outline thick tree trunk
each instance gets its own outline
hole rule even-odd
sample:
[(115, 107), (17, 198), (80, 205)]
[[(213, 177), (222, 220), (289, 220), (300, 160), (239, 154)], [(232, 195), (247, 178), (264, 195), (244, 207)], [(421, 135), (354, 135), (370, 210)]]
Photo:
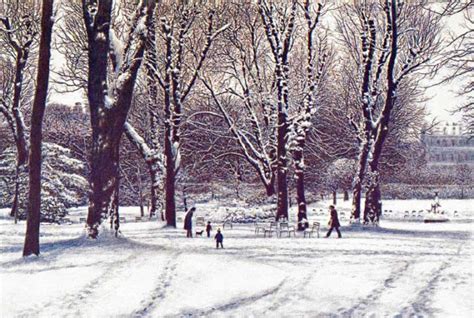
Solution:
[(306, 228), (306, 224), (304, 224), (303, 220), (307, 220), (307, 208), (305, 196), (304, 172), (305, 171), (302, 171), (296, 174), (296, 196), (298, 207), (298, 215), (297, 213), (298, 221), (298, 230), (303, 230)]
[(303, 220), (307, 220), (307, 206), (305, 196), (304, 170), (304, 141), (300, 141), (297, 150), (294, 151), (293, 156), (295, 166), (296, 188), (296, 195), (298, 210), (297, 216), (298, 220), (298, 230), (303, 230), (306, 228), (306, 224), (304, 224)]
[(286, 144), (287, 146), (286, 137), (287, 137), (288, 125), (286, 117), (281, 111), (279, 117), (278, 140), (278, 157), (277, 180), (277, 189), (278, 193), (277, 198), (277, 210), (276, 219), (277, 221), (283, 218), (288, 219), (288, 195), (287, 172), (288, 166), (287, 151)]
[(344, 201), (348, 201), (349, 199), (349, 194), (348, 190), (344, 190), (344, 195), (343, 199)]
[(166, 160), (165, 171), (165, 218), (168, 226), (176, 227), (176, 205), (175, 201), (176, 187), (175, 160), (172, 148), (171, 137), (171, 129), (166, 132), (165, 141), (165, 156)]
[[(141, 33), (148, 28), (155, 8), (155, 1), (148, 1), (140, 2), (140, 6), (136, 11), (126, 49), (130, 51), (123, 52), (125, 61), (116, 69), (117, 77), (116, 86), (112, 92), (113, 96), (109, 96), (108, 81), (108, 64), (111, 47), (109, 39), (113, 1), (107, 0), (92, 3), (88, 0), (83, 0), (83, 12), (88, 41), (88, 87), (87, 92), (91, 116), (92, 138), (91, 161), (89, 208), (87, 223), (90, 238), (97, 238), (99, 226), (104, 218), (108, 217), (109, 207), (113, 202), (115, 192), (116, 198), (116, 234), (118, 233), (119, 221), (118, 217), (119, 157), (119, 146), (130, 107), (136, 78), (144, 54), (146, 34)], [(142, 28), (141, 17), (146, 14), (146, 28)]]
[[(93, 141), (93, 148), (91, 154), (91, 168), (90, 177), (91, 191), (89, 197), (89, 205), (87, 221), (89, 236), (92, 238), (97, 238), (99, 227), (102, 221), (108, 217), (110, 212), (114, 197), (119, 181), (118, 177), (119, 175), (119, 144), (120, 140), (119, 135), (107, 138), (98, 138)], [(118, 220), (113, 221), (118, 222)]]
[(375, 177), (374, 183), (369, 186), (366, 195), (365, 199), (364, 216), (364, 223), (368, 223), (370, 222), (374, 223), (379, 221), (379, 218), (381, 214), (381, 195), (380, 186), (378, 182), (378, 177)]
[(361, 205), (362, 187), (367, 163), (368, 151), (368, 144), (363, 144), (365, 145), (361, 145), (358, 162), (357, 170), (355, 176), (354, 176), (352, 192), (353, 193), (352, 204), (351, 219), (356, 220), (360, 219), (361, 211)]
[[(266, 194), (269, 197), (273, 196), (275, 193), (275, 185), (274, 181), (273, 182), (269, 184), (265, 184)], [(271, 179), (273, 180), (275, 179)]]
[(398, 37), (397, 14), (397, 4), (394, 0), (390, 5), (391, 33), (390, 56), (387, 68), (387, 89), (385, 99), (385, 103), (381, 113), (381, 119), (376, 131), (372, 155), (369, 164), (370, 172), (373, 176), (367, 192), (364, 221), (367, 222), (377, 222), (381, 212), (381, 195), (379, 181), (379, 176), (378, 167), (382, 153), (384, 143), (389, 133), (389, 125), (391, 116), (391, 112), (395, 104), (397, 92), (397, 83), (395, 80), (396, 65), (398, 49)]
[(337, 203), (337, 191), (333, 190), (332, 192), (333, 200), (333, 205), (336, 205)]
[(32, 113), (31, 120), (29, 166), (29, 179), (28, 208), (27, 227), (23, 252), (23, 256), (28, 256), (32, 254), (39, 255), (40, 251), (39, 240), (41, 201), (41, 184), (42, 144), (42, 124), (47, 98), (49, 77), (51, 48), (51, 44), (53, 21), (52, 17), (53, 13), (53, 0), (44, 0), (42, 8), (41, 29), (41, 34), (39, 51), (37, 81)]
[[(156, 42), (156, 34), (155, 15), (150, 19), (150, 24), (146, 46), (145, 58), (146, 62), (145, 67), (147, 82), (147, 87), (149, 91), (149, 96), (152, 107), (149, 112), (150, 118), (151, 149), (156, 153), (162, 151), (158, 140), (159, 132), (158, 114), (160, 113), (159, 108), (158, 96), (159, 82), (156, 73), (159, 68), (157, 59)], [(159, 174), (164, 172), (159, 169), (159, 159), (155, 156), (147, 161), (149, 168), (151, 183), (150, 193), (151, 195), (151, 204), (150, 217), (156, 215), (157, 212), (162, 206), (159, 195), (162, 191), (162, 180), (159, 176)], [(162, 222), (164, 220), (163, 212), (161, 213)]]

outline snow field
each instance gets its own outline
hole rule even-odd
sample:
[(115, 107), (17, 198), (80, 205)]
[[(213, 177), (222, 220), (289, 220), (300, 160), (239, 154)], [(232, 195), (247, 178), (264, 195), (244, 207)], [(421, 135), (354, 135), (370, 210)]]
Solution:
[[(0, 271), (1, 317), (180, 317), (184, 316), (229, 317), (385, 317), (471, 317), (474, 310), (472, 299), (473, 279), (472, 222), (452, 222), (440, 224), (385, 220), (380, 228), (357, 229), (342, 227), (343, 239), (337, 239), (335, 233), (328, 239), (320, 238), (304, 239), (299, 232), (296, 238), (265, 238), (255, 235), (253, 224), (235, 225), (233, 229), (223, 229), (225, 249), (216, 250), (214, 240), (203, 237), (187, 239), (179, 223), (177, 229), (163, 228), (163, 223), (155, 221), (123, 223), (121, 229), (123, 236), (117, 239), (104, 229), (98, 241), (87, 240), (84, 236), (83, 224), (64, 225), (43, 224), (41, 242), (42, 254), (38, 257), (21, 258), (25, 222), (16, 225), (4, 216), (0, 221)], [(124, 208), (122, 214), (131, 219), (138, 214), (137, 208)], [(198, 206), (198, 215), (209, 215), (205, 205)], [(326, 216), (321, 216), (322, 226), (326, 224)], [(213, 224), (215, 234), (218, 224)], [(326, 233), (323, 227), (321, 237)]]

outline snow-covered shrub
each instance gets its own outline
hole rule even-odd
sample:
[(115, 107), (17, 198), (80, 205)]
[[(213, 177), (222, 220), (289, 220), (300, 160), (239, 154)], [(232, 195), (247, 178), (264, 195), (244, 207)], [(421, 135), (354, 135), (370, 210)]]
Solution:
[[(41, 212), (42, 220), (55, 220), (66, 215), (68, 207), (76, 205), (85, 204), (88, 186), (87, 180), (82, 176), (85, 166), (82, 161), (72, 158), (70, 150), (56, 144), (50, 143), (44, 143), (42, 150), (43, 154), (42, 173), (42, 193)], [(0, 156), (0, 205), (3, 207), (10, 207), (12, 203), (15, 185), (16, 153), (14, 147), (9, 147)], [(28, 179), (28, 175), (27, 171), (20, 172), (19, 218), (26, 218)]]

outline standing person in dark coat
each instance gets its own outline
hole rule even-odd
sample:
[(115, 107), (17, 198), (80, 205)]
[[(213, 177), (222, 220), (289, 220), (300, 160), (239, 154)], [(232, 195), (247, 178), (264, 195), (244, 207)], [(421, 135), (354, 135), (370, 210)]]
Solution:
[(222, 249), (223, 247), (223, 235), (221, 234), (221, 230), (219, 229), (218, 228), (217, 233), (215, 236), (216, 244), (216, 249), (220, 248), (219, 247), (219, 243)]
[(187, 237), (190, 238), (188, 237), (192, 238), (192, 219), (194, 211), (196, 210), (195, 207), (192, 207), (187, 213), (184, 220), (184, 229), (187, 230)]
[(337, 211), (333, 205), (330, 205), (329, 207), (330, 213), (329, 228), (330, 226), (329, 230), (326, 235), (326, 238), (330, 236), (333, 229), (336, 229), (339, 238), (342, 238), (341, 233), (339, 229), (340, 225), (338, 218), (338, 216)]
[(212, 229), (211, 223), (209, 220), (206, 227), (207, 236), (208, 238), (210, 237), (210, 233)]

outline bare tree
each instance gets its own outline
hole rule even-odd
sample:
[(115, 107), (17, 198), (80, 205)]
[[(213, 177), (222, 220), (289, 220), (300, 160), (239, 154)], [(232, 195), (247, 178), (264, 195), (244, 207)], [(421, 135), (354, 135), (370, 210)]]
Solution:
[(473, 11), (474, 5), (471, 1), (456, 3), (450, 0), (443, 13), (450, 15), (456, 14), (458, 16), (462, 14), (464, 22), (462, 25), (462, 31), (457, 34), (451, 35), (444, 51), (436, 61), (437, 69), (447, 68), (448, 73), (438, 84), (450, 82), (457, 80), (463, 81), (457, 91), (458, 95), (466, 98), (466, 101), (457, 106), (455, 111), (462, 114), (467, 125), (467, 132), (470, 136), (474, 136), (474, 81), (471, 74), (474, 72), (474, 49), (472, 44), (474, 40), (474, 22)]
[[(131, 140), (135, 139), (135, 144), (141, 144), (139, 148), (143, 156), (157, 158), (153, 163), (164, 166), (165, 182), (165, 216), (167, 225), (176, 227), (176, 178), (180, 168), (181, 153), (181, 129), (184, 107), (186, 100), (194, 86), (214, 40), (227, 26), (216, 27), (216, 11), (208, 7), (204, 11), (195, 4), (180, 3), (162, 9), (171, 11), (166, 15), (162, 16), (159, 26), (156, 27), (164, 43), (154, 43), (156, 37), (153, 32), (149, 42), (146, 67), (147, 77), (147, 84), (150, 89), (150, 97), (152, 108), (151, 121), (152, 137), (150, 146), (138, 139), (139, 135), (133, 133), (130, 125), (126, 126), (127, 134)], [(164, 114), (164, 144), (162, 156), (162, 162), (158, 162), (161, 150), (157, 139), (159, 126), (156, 124), (160, 114)], [(157, 46), (165, 52), (163, 58), (159, 61)], [(164, 107), (162, 111), (158, 106), (159, 98), (163, 100)], [(157, 94), (161, 90), (161, 97)]]
[(29, 173), (28, 207), (27, 226), (23, 252), (23, 256), (28, 256), (32, 254), (39, 255), (40, 251), (39, 240), (41, 201), (41, 183), (42, 145), (42, 124), (47, 98), (50, 66), (52, 30), (54, 21), (53, 10), (53, 0), (43, 0), (41, 23), (41, 32), (39, 48), (37, 82), (35, 93), (32, 114), (30, 134)]
[(17, 151), (16, 184), (16, 189), (14, 194), (11, 212), (11, 216), (15, 216), (15, 223), (18, 213), (19, 177), (22, 171), (26, 171), (28, 160), (28, 148), (27, 129), (22, 110), (22, 104), (28, 98), (30, 93), (28, 69), (31, 55), (37, 44), (37, 39), (39, 24), (39, 17), (36, 12), (39, 11), (34, 2), (20, 2), (2, 1), (0, 4), (2, 14), (0, 17), (0, 44), (5, 50), (1, 52), (2, 74), (2, 92), (0, 98), (0, 112), (5, 118), (11, 130), (15, 143)]
[(304, 175), (305, 167), (304, 154), (307, 136), (309, 130), (312, 125), (312, 119), (317, 110), (316, 99), (321, 79), (325, 70), (326, 63), (329, 52), (327, 47), (325, 38), (317, 38), (315, 34), (322, 13), (323, 5), (318, 3), (315, 14), (309, 0), (304, 1), (304, 14), (307, 26), (306, 47), (306, 82), (302, 89), (304, 100), (296, 110), (292, 120), (291, 128), (294, 134), (293, 138), (292, 147), (293, 160), (295, 168), (296, 186), (296, 196), (298, 208), (298, 226), (299, 230), (304, 230), (303, 224), (303, 220), (307, 220), (307, 212), (305, 194), (305, 186)]
[(228, 151), (229, 154), (242, 156), (256, 172), (266, 191), (267, 196), (272, 196), (275, 192), (276, 148), (276, 108), (270, 98), (274, 89), (272, 82), (272, 71), (268, 62), (269, 58), (261, 18), (255, 5), (246, 2), (242, 4), (235, 4), (230, 7), (228, 16), (232, 26), (225, 32), (224, 38), (215, 57), (214, 68), (203, 80), (213, 104), (221, 115), (211, 114), (215, 117), (223, 119), (240, 150), (236, 152)]
[[(122, 44), (111, 27), (112, 11), (112, 1), (82, 0), (83, 16), (87, 34), (88, 48), (88, 77), (87, 92), (91, 116), (92, 134), (92, 143), (90, 163), (91, 168), (90, 177), (91, 190), (87, 223), (90, 237), (96, 238), (98, 234), (98, 229), (103, 219), (110, 214), (115, 215), (115, 230), (118, 231), (119, 224), (118, 213), (118, 184), (119, 146), (125, 123), (130, 107), (136, 77), (144, 54), (146, 38), (146, 32), (155, 8), (155, 1), (140, 1), (133, 17), (130, 22), (129, 30)], [(112, 67), (112, 76), (108, 77), (109, 56)]]
[(288, 150), (287, 143), (290, 131), (290, 120), (288, 115), (289, 105), (289, 56), (293, 41), (295, 22), (298, 1), (292, 0), (288, 5), (271, 3), (264, 0), (259, 0), (258, 3), (259, 12), (264, 26), (267, 40), (270, 46), (273, 57), (275, 82), (277, 90), (277, 154), (276, 158), (277, 164), (277, 208), (276, 219), (284, 218), (288, 218), (288, 182), (287, 178), (288, 172)]
[[(437, 35), (439, 31), (439, 18), (433, 13), (423, 8), (423, 3), (408, 3), (393, 1), (385, 1), (381, 3), (373, 1), (367, 3), (343, 6), (345, 11), (358, 19), (340, 19), (339, 28), (350, 54), (360, 72), (360, 117), (362, 123), (352, 120), (352, 124), (359, 132), (359, 150), (358, 165), (353, 186), (353, 200), (352, 219), (360, 219), (360, 202), (363, 180), (367, 173), (371, 175), (366, 196), (366, 207), (364, 211), (364, 221), (376, 221), (380, 211), (379, 164), (384, 144), (389, 132), (389, 126), (393, 121), (393, 113), (401, 87), (415, 72), (425, 65), (437, 50), (439, 46)], [(360, 30), (360, 40), (354, 34), (353, 29)], [(355, 49), (355, 42), (360, 42), (361, 51)]]

